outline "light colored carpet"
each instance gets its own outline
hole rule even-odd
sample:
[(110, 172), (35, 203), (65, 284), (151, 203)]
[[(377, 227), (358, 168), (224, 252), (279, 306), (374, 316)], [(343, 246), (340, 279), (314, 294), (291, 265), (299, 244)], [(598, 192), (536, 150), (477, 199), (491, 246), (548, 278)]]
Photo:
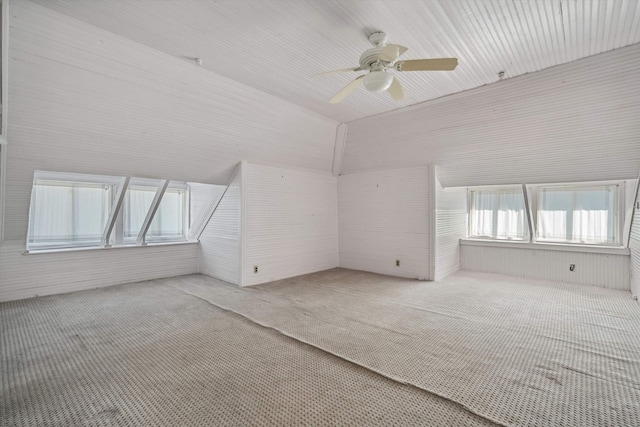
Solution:
[[(271, 302), (263, 302), (263, 294), (290, 304), (292, 298), (279, 292), (239, 290), (202, 276), (192, 276), (178, 279), (148, 282), (0, 304), (0, 376), (0, 426), (245, 426), (352, 425), (479, 426), (492, 424), (458, 405), (409, 385), (401, 384), (266, 328), (172, 287), (177, 285), (194, 290), (203, 289), (209, 298), (216, 294), (223, 299), (242, 297), (269, 312)], [(301, 288), (301, 298), (313, 298), (312, 287)], [(318, 302), (320, 312), (332, 301)]]
[(640, 426), (640, 308), (627, 292), (583, 286), (477, 273), (460, 272), (440, 282), (420, 282), (340, 269), (336, 269), (249, 288), (237, 288), (204, 276), (185, 276), (164, 282), (295, 338), (401, 382), (411, 384), (462, 405), (475, 413), (504, 425), (549, 426)]

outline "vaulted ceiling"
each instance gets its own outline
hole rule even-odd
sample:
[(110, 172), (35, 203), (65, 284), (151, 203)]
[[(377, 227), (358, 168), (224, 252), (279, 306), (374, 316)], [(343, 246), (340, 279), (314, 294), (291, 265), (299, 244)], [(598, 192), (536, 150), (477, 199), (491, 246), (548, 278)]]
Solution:
[[(634, 0), (223, 0), (214, 1), (194, 0), (32, 0), (44, 6), (163, 52), (180, 60), (191, 61), (200, 58), (205, 69), (276, 96), (337, 121), (344, 122), (373, 115), (495, 82), (501, 70), (509, 78), (640, 42), (640, 1)], [(409, 96), (401, 102), (393, 101), (387, 93), (370, 93), (361, 87), (340, 104), (332, 105), (326, 101), (361, 73), (351, 72), (312, 78), (318, 72), (357, 66), (360, 54), (371, 47), (366, 37), (374, 31), (386, 31), (390, 41), (410, 48), (401, 59), (441, 57), (458, 57), (460, 66), (453, 72), (406, 72), (397, 74)]]

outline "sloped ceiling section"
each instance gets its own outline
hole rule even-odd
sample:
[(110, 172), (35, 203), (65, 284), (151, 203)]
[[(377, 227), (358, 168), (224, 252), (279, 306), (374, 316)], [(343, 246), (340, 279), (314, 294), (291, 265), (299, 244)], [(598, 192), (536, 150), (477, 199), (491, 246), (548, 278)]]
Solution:
[[(509, 78), (640, 42), (640, 2), (633, 0), (407, 0), (222, 0), (218, 1), (184, 0), (179, 1), (127, 0), (78, 1), (74, 0), (33, 0), (42, 5), (191, 63), (199, 56), (203, 61), (203, 68), (309, 109), (340, 122), (354, 120), (495, 82), (501, 70)], [(403, 59), (442, 57), (458, 57), (460, 64), (454, 72), (424, 72), (402, 73), (398, 75), (410, 95), (402, 102), (393, 102), (386, 93), (374, 94), (360, 88), (339, 105), (330, 105), (326, 101), (357, 76), (354, 72), (317, 78), (309, 77), (318, 72), (357, 66), (360, 54), (371, 46), (366, 37), (372, 32), (381, 30), (387, 33), (391, 42), (410, 47)]]
[(331, 172), (337, 123), (308, 110), (145, 46), (30, 2), (18, 0), (10, 3), (11, 16), (9, 62), (10, 76), (5, 226), (5, 239), (23, 239), (26, 232), (30, 191), (34, 170), (40, 170), (162, 178), (224, 185), (240, 160), (249, 160)]
[(342, 173), (426, 164), (437, 164), (441, 183), (446, 187), (501, 184), (569, 182), (626, 179), (634, 179), (640, 166), (640, 43), (488, 86), (397, 111), (348, 123), (347, 141), (342, 166)]

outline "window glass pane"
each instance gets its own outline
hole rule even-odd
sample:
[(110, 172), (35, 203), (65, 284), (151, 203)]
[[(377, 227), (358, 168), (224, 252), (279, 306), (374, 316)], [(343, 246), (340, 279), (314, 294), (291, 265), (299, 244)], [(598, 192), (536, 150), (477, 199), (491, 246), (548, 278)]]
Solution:
[(137, 185), (130, 184), (125, 195), (123, 207), (123, 236), (125, 241), (130, 241), (136, 239), (140, 231), (159, 186)]
[(99, 244), (108, 218), (111, 205), (112, 186), (102, 183), (54, 181), (50, 180), (35, 180), (32, 191), (27, 248), (39, 248), (69, 246), (90, 246)]
[(598, 244), (617, 244), (617, 185), (608, 185), (606, 186), (586, 187), (540, 188), (538, 192), (538, 240), (545, 241)]
[(470, 192), (469, 231), (469, 236), (499, 239), (522, 240), (528, 238), (528, 223), (525, 215), (524, 198), (521, 189), (500, 189), (496, 190), (474, 190)]
[(167, 188), (148, 231), (145, 240), (150, 242), (154, 241), (171, 240), (185, 240), (185, 205), (186, 189)]

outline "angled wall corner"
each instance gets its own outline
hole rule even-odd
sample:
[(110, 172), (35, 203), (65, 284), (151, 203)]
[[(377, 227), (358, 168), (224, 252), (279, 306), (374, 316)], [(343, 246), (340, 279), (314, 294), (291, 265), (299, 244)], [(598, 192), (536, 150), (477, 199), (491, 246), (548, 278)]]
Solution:
[(633, 296), (638, 300), (640, 300), (640, 195), (638, 186), (640, 186), (640, 177), (639, 175), (633, 206), (633, 214), (629, 238), (630, 258), (630, 289)]
[(339, 254), (341, 267), (403, 277), (421, 279), (431, 279), (431, 247), (432, 189), (428, 166), (403, 169), (380, 170), (340, 175), (338, 180), (339, 238)]
[(198, 269), (200, 273), (237, 285), (241, 284), (241, 224), (242, 193), (241, 189), (242, 183), (242, 163), (239, 171), (235, 173), (228, 186), (216, 186), (219, 192), (202, 190), (198, 198), (208, 197), (214, 199), (222, 195), (213, 213), (203, 229), (199, 239)]
[(244, 287), (333, 268), (338, 266), (337, 199), (337, 179), (329, 173), (310, 170), (293, 169), (246, 163), (243, 166), (243, 203), (244, 209), (242, 270), (241, 283)]
[(438, 177), (438, 166), (434, 166), (435, 216), (434, 230), (435, 238), (435, 250), (433, 255), (434, 271), (434, 280), (439, 280), (461, 269), (460, 248), (460, 239), (465, 239), (467, 224), (466, 220), (467, 212), (467, 188), (443, 188)]

